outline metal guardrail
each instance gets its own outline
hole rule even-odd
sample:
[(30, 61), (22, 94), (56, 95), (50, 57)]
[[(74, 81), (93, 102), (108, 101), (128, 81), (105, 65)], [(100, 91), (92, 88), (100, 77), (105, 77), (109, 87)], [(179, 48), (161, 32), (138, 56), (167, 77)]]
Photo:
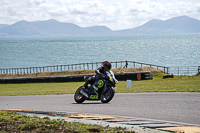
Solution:
[[(10, 68), (0, 69), (0, 74), (24, 74), (33, 73), (50, 72), (64, 71), (81, 70), (94, 70), (101, 66), (102, 66), (102, 62), (97, 62), (93, 63), (82, 63), (78, 64), (62, 65), (49, 66), (39, 67), (35, 67), (17, 68)], [(168, 73), (169, 67), (155, 65), (132, 61), (114, 61), (116, 62), (111, 62), (112, 64), (112, 68), (123, 68), (140, 67), (152, 67), (165, 72)]]

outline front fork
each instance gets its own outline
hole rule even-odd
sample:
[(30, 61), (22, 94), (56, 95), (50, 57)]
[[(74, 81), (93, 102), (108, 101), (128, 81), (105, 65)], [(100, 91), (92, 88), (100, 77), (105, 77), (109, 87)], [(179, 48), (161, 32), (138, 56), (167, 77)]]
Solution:
[(103, 95), (104, 94), (109, 90), (107, 85), (105, 83), (105, 86), (102, 91)]

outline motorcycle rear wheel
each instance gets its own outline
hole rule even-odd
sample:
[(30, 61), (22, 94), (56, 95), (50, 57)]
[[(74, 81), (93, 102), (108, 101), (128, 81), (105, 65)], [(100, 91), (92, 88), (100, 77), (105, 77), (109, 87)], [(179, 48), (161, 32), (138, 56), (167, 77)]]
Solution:
[(107, 91), (102, 93), (101, 96), (101, 102), (103, 103), (107, 103), (111, 101), (114, 96), (115, 92), (115, 91), (113, 87), (109, 87)]
[(85, 96), (83, 96), (80, 92), (82, 88), (82, 86), (78, 88), (74, 95), (74, 99), (77, 103), (81, 103), (85, 101)]

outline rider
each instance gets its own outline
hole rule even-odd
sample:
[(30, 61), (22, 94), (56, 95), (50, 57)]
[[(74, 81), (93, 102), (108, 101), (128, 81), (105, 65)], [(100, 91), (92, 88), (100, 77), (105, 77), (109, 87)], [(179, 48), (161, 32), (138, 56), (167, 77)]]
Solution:
[[(98, 89), (102, 87), (104, 84), (103, 80), (101, 80), (102, 76), (106, 75), (106, 71), (109, 71), (111, 69), (111, 65), (110, 61), (104, 61), (102, 66), (98, 68), (95, 72), (97, 76), (97, 80), (96, 78), (95, 82), (91, 88), (92, 92), (93, 90), (96, 95), (98, 90)], [(86, 88), (89, 83), (93, 80), (93, 77), (89, 77), (87, 81), (86, 82), (83, 87)]]

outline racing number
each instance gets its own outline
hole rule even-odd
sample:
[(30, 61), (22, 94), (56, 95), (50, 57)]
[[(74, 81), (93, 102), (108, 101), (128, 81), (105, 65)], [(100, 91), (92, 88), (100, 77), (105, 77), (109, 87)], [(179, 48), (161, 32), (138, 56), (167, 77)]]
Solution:
[(92, 95), (91, 94), (90, 99), (98, 99), (98, 95)]

